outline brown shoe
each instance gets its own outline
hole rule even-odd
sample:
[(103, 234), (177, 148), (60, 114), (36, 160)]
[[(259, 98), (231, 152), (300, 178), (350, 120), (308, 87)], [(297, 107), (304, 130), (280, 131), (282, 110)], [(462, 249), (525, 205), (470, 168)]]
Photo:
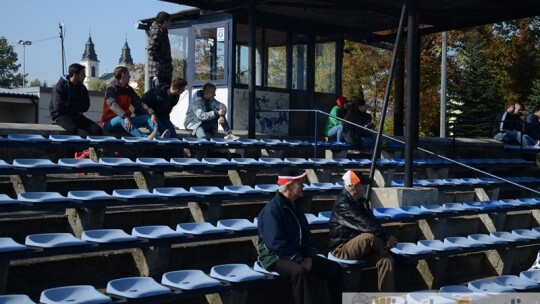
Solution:
[(155, 129), (149, 134), (147, 138), (150, 140), (152, 140), (156, 137), (158, 130), (157, 128)]

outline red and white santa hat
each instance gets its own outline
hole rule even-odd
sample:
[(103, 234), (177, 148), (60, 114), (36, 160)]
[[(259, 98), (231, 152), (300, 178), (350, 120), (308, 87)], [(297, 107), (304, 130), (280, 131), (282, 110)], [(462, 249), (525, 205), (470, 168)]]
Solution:
[(308, 174), (304, 171), (297, 170), (293, 170), (289, 169), (279, 174), (277, 184), (280, 186), (284, 185), (288, 183), (296, 180), (300, 180), (306, 176)]

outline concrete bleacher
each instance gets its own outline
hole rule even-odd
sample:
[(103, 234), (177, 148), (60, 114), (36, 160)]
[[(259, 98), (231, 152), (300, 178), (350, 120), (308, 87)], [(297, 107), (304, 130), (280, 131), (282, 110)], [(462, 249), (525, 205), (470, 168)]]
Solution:
[[(171, 159), (146, 159), (146, 163), (135, 160), (114, 160), (110, 163), (95, 162), (86, 167), (75, 164), (35, 169), (19, 167), (10, 159), (0, 171), (7, 177), (16, 173), (47, 176), (44, 191), (59, 193), (45, 204), (29, 199), (35, 191), (23, 191), (19, 200), (14, 190), (8, 190), (12, 181), (4, 178), (1, 186), (9, 196), (8, 203), (0, 204), (0, 237), (11, 237), (20, 244), (31, 234), (62, 232), (72, 233), (70, 218), (62, 212), (67, 209), (79, 209), (85, 212), (103, 208), (100, 214), (88, 218), (102, 218), (100, 229), (119, 229), (129, 233), (137, 226), (163, 225), (174, 229), (178, 223), (197, 221), (192, 210), (199, 208), (202, 213), (215, 201), (225, 201), (209, 222), (237, 218), (251, 220), (269, 198), (268, 194), (247, 191), (241, 194), (226, 191), (225, 186), (274, 184), (278, 167), (292, 165), (311, 170), (309, 181), (314, 185), (323, 183), (324, 189), (306, 188), (306, 195), (314, 198), (309, 212), (330, 211), (333, 196), (340, 190), (336, 184), (345, 168), (365, 170), (370, 166), (369, 160), (325, 160), (312, 156), (312, 146), (305, 145), (308, 152), (300, 157), (284, 156), (263, 166), (258, 157), (234, 163), (231, 159), (194, 159), (191, 165), (173, 164)], [(60, 249), (32, 249), (25, 252), (0, 253), (0, 270), (6, 270), (4, 293), (27, 293), (37, 302), (42, 291), (53, 287), (88, 284), (104, 292), (109, 281), (126, 277), (151, 276), (159, 283), (163, 272), (195, 268), (209, 275), (212, 267), (220, 264), (243, 263), (251, 266), (256, 258), (254, 230), (250, 230), (203, 236), (184, 236), (175, 238), (151, 240), (140, 238), (121, 243), (94, 244)], [(495, 203), (470, 203), (476, 210), (413, 215), (406, 218), (384, 218), (385, 225), (403, 242), (416, 243), (420, 240), (443, 240), (447, 237), (527, 229), (540, 226), (535, 204), (521, 204), (505, 200)], [(430, 256), (423, 256), (417, 269), (398, 271), (397, 278), (408, 277), (412, 285), (397, 287), (402, 290), (426, 287), (430, 288), (468, 280), (467, 275), (475, 279), (498, 274), (517, 274), (533, 260), (539, 245), (537, 241), (531, 240), (490, 247), (486, 246), (477, 251), (432, 252)], [(160, 187), (149, 187), (149, 195), (161, 187), (175, 188), (181, 197), (149, 196), (140, 199), (115, 196), (114, 189), (145, 189), (133, 180), (132, 172), (164, 172)], [(288, 284), (278, 279), (258, 285), (227, 284), (206, 292), (220, 293), (224, 302), (229, 289), (253, 288), (258, 291), (247, 295), (249, 301), (290, 301), (290, 293), (275, 294), (275, 288), (288, 288)], [(489, 168), (495, 165), (509, 177), (517, 170), (524, 172), (535, 163), (520, 160), (508, 161), (506, 157), (490, 155), (494, 160), (482, 162), (478, 155), (463, 155), (471, 158), (470, 165)], [(70, 191), (100, 190), (106, 193), (104, 200), (88, 202), (71, 198), (61, 203)], [(448, 169), (448, 178), (457, 178), (463, 171), (453, 172), (455, 165), (419, 159), (415, 163), (415, 169)], [(319, 248), (324, 254), (328, 237), (324, 223), (312, 226)], [(394, 170), (394, 175), (398, 176), (403, 165), (402, 159), (382, 160), (377, 168), (384, 174), (384, 170)], [(291, 152), (296, 152), (301, 144), (297, 141), (289, 143), (268, 140), (253, 150), (272, 147), (278, 150), (292, 144)], [(198, 186), (217, 186), (221, 192), (212, 197), (189, 189)], [(200, 298), (201, 294), (172, 291), (167, 297), (170, 301), (193, 297)], [(444, 203), (451, 203), (455, 201), (440, 201), (436, 195), (431, 201), (417, 201), (418, 205), (429, 203), (433, 212)], [(480, 261), (483, 267), (469, 267), (460, 275), (443, 271), (459, 265), (460, 269)], [(361, 271), (365, 278), (373, 278), (373, 270), (368, 267)], [(165, 150), (166, 145), (148, 144), (155, 150)], [(80, 276), (80, 273), (100, 273), (98, 277)], [(488, 185), (468, 184), (459, 190)], [(521, 258), (508, 261), (509, 252)], [(31, 148), (20, 143), (15, 149)], [(59, 159), (52, 158), (52, 164), (59, 165)], [(240, 178), (231, 177), (230, 171), (234, 171)], [(501, 199), (509, 198), (505, 192), (500, 194)], [(218, 140), (211, 145), (218, 146), (223, 142)], [(159, 261), (158, 266), (152, 267), (152, 261)], [(155, 298), (145, 303), (157, 303)], [(374, 288), (367, 283), (365, 289)], [(124, 301), (113, 297), (118, 303)], [(18, 282), (33, 282), (22, 285)], [(434, 188), (442, 186), (433, 183)], [(82, 147), (79, 143), (72, 147)], [(250, 171), (257, 174), (244, 174)]]

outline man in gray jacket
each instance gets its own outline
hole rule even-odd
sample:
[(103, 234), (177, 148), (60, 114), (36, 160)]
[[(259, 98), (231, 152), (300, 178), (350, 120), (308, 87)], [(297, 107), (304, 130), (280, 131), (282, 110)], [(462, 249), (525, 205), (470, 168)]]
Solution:
[(227, 107), (222, 103), (215, 99), (216, 93), (216, 86), (210, 83), (206, 83), (201, 90), (199, 90), (194, 94), (187, 111), (184, 126), (187, 129), (192, 130), (192, 134), (198, 138), (206, 138), (208, 139), (214, 136), (218, 129), (218, 125), (221, 125), (223, 129), (227, 134), (224, 139), (237, 139), (239, 138), (233, 135), (226, 118)]

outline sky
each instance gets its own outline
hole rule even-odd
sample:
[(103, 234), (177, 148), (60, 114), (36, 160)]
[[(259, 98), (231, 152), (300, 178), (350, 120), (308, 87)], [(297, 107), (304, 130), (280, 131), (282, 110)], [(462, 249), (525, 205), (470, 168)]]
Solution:
[[(112, 72), (118, 63), (126, 38), (129, 46), (134, 63), (144, 63), (146, 58), (145, 45), (146, 35), (144, 31), (135, 29), (135, 25), (138, 20), (155, 17), (159, 11), (165, 11), (172, 14), (187, 8), (181, 5), (155, 0), (53, 0), (47, 1), (39, 0), (2, 1), (0, 12), (0, 37), (5, 37), (8, 43), (14, 47), (14, 51), (18, 54), (19, 73), (23, 73), (23, 59), (28, 82), (36, 79), (47, 82), (49, 86), (57, 82), (62, 73), (61, 46), (59, 23), (63, 23), (65, 28), (64, 43), (66, 62), (65, 70), (72, 63), (78, 63), (81, 59), (90, 33), (99, 62), (99, 73)], [(32, 41), (31, 45), (23, 46), (16, 43), (17, 40)]]

